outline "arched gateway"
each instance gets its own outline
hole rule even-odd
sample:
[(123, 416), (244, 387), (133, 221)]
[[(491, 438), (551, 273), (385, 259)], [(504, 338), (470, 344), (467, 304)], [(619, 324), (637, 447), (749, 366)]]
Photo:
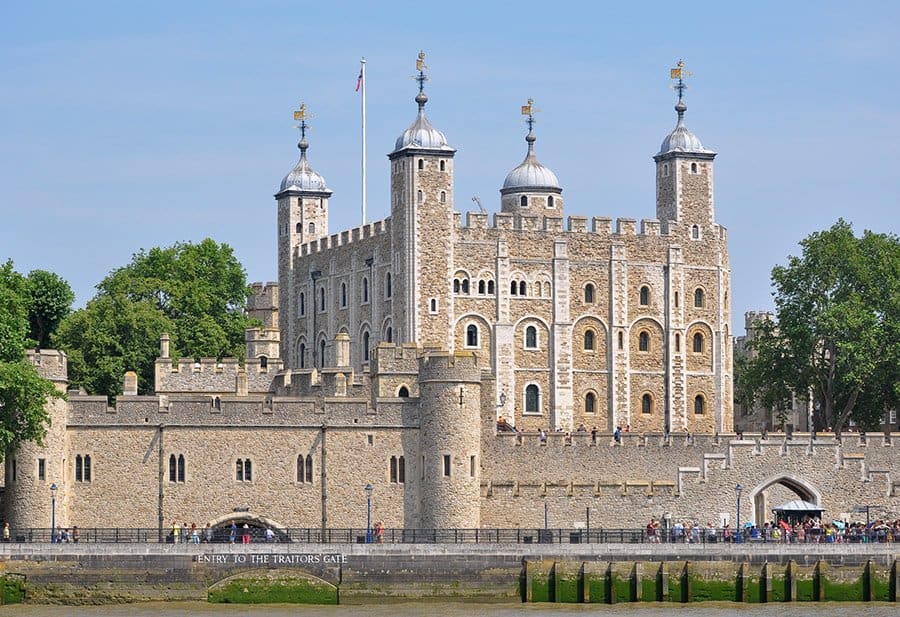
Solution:
[(805, 480), (791, 474), (780, 473), (764, 480), (750, 491), (749, 496), (753, 504), (753, 517), (752, 521), (761, 526), (764, 522), (773, 518), (769, 506), (768, 494), (770, 489), (780, 485), (791, 491), (804, 501), (817, 505), (821, 504), (822, 496), (818, 489)]

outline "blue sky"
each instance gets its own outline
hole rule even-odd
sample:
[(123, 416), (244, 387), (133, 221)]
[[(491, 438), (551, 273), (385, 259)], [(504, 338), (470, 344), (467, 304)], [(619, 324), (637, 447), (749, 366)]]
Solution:
[(252, 281), (276, 279), (274, 191), (298, 158), (292, 112), (303, 99), (313, 113), (309, 157), (331, 188), (330, 232), (360, 223), (359, 96), (354, 90), (361, 56), (368, 60), (368, 204), (370, 221), (389, 214), (387, 152), (415, 115), (413, 71), (416, 52), (425, 49), (430, 70), (428, 116), (456, 149), (456, 209), (473, 210), (472, 196), (479, 195), (489, 213), (497, 210), (503, 177), (523, 159), (525, 127), (518, 109), (530, 95), (539, 109), (536, 150), (540, 160), (559, 175), (569, 215), (651, 218), (655, 215), (653, 155), (676, 121), (667, 70), (681, 57), (694, 74), (687, 95), (687, 126), (716, 152), (716, 217), (729, 230), (735, 331), (742, 332), (744, 311), (771, 307), (770, 269), (798, 252), (797, 241), (843, 217), (861, 229), (897, 233), (900, 141), (900, 4), (889, 2), (619, 3), (583, 2), (259, 2), (10, 2), (0, 12), (0, 259), (12, 258), (20, 272), (40, 268), (57, 272), (72, 284), (81, 306), (94, 294), (93, 286), (140, 249), (209, 237), (232, 245)]

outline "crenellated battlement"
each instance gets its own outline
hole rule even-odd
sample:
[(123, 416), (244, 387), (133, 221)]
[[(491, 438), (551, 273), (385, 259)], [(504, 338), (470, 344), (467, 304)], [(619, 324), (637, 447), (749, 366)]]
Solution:
[(268, 392), (272, 379), (284, 366), (280, 358), (248, 358), (242, 363), (234, 358), (201, 358), (197, 360), (185, 359), (173, 360), (169, 358), (157, 358), (155, 365), (156, 378), (155, 391), (159, 393), (193, 392), (214, 393), (233, 393), (245, 390), (249, 392)]
[(343, 246), (387, 234), (390, 230), (390, 218), (370, 223), (324, 237), (296, 246), (294, 250), (294, 257), (301, 257), (323, 252)]
[(26, 361), (36, 367), (40, 375), (45, 378), (55, 382), (68, 383), (67, 366), (67, 355), (62, 350), (44, 349), (26, 350)]
[(458, 351), (454, 353), (442, 351), (428, 351), (419, 358), (419, 382), (438, 381), (481, 381), (481, 369), (490, 367), (483, 364), (485, 359), (480, 359), (476, 353), (471, 351)]
[[(608, 217), (600, 217), (570, 216), (565, 219), (561, 217), (518, 216), (514, 214), (502, 212), (494, 213), (492, 221), (487, 213), (467, 211), (464, 216), (458, 212), (454, 212), (454, 219), (458, 228), (462, 230), (524, 231), (528, 232), (539, 231), (555, 233), (590, 234), (606, 237), (655, 237), (678, 236), (680, 227), (676, 222), (668, 221), (665, 225), (658, 219), (640, 219), (639, 224), (636, 219), (624, 217), (616, 219), (614, 229), (612, 219)], [(724, 239), (724, 228), (716, 226), (717, 233)]]

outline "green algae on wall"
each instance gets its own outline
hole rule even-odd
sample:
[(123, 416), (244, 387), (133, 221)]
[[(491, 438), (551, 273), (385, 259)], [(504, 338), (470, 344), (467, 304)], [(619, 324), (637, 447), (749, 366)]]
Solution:
[(212, 603), (252, 604), (276, 603), (333, 605), (338, 603), (337, 587), (324, 582), (305, 578), (281, 577), (237, 577), (226, 580), (211, 587), (208, 593), (208, 601)]
[(25, 595), (25, 580), (23, 576), (9, 575), (0, 576), (0, 605), (21, 603), (24, 599)]

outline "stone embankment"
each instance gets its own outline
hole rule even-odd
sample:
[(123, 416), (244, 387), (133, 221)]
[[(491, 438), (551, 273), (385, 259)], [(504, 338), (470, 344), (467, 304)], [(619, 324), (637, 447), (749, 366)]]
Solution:
[(166, 600), (203, 600), (237, 602), (305, 602), (350, 604), (389, 600), (433, 599), (441, 600), (616, 603), (621, 602), (730, 600), (740, 602), (804, 601), (898, 601), (900, 551), (892, 544), (797, 545), (772, 544), (752, 545), (492, 545), (470, 544), (439, 545), (275, 544), (235, 545), (7, 545), (0, 546), (0, 573), (6, 582), (3, 589), (22, 588), (25, 602), (82, 604)]

